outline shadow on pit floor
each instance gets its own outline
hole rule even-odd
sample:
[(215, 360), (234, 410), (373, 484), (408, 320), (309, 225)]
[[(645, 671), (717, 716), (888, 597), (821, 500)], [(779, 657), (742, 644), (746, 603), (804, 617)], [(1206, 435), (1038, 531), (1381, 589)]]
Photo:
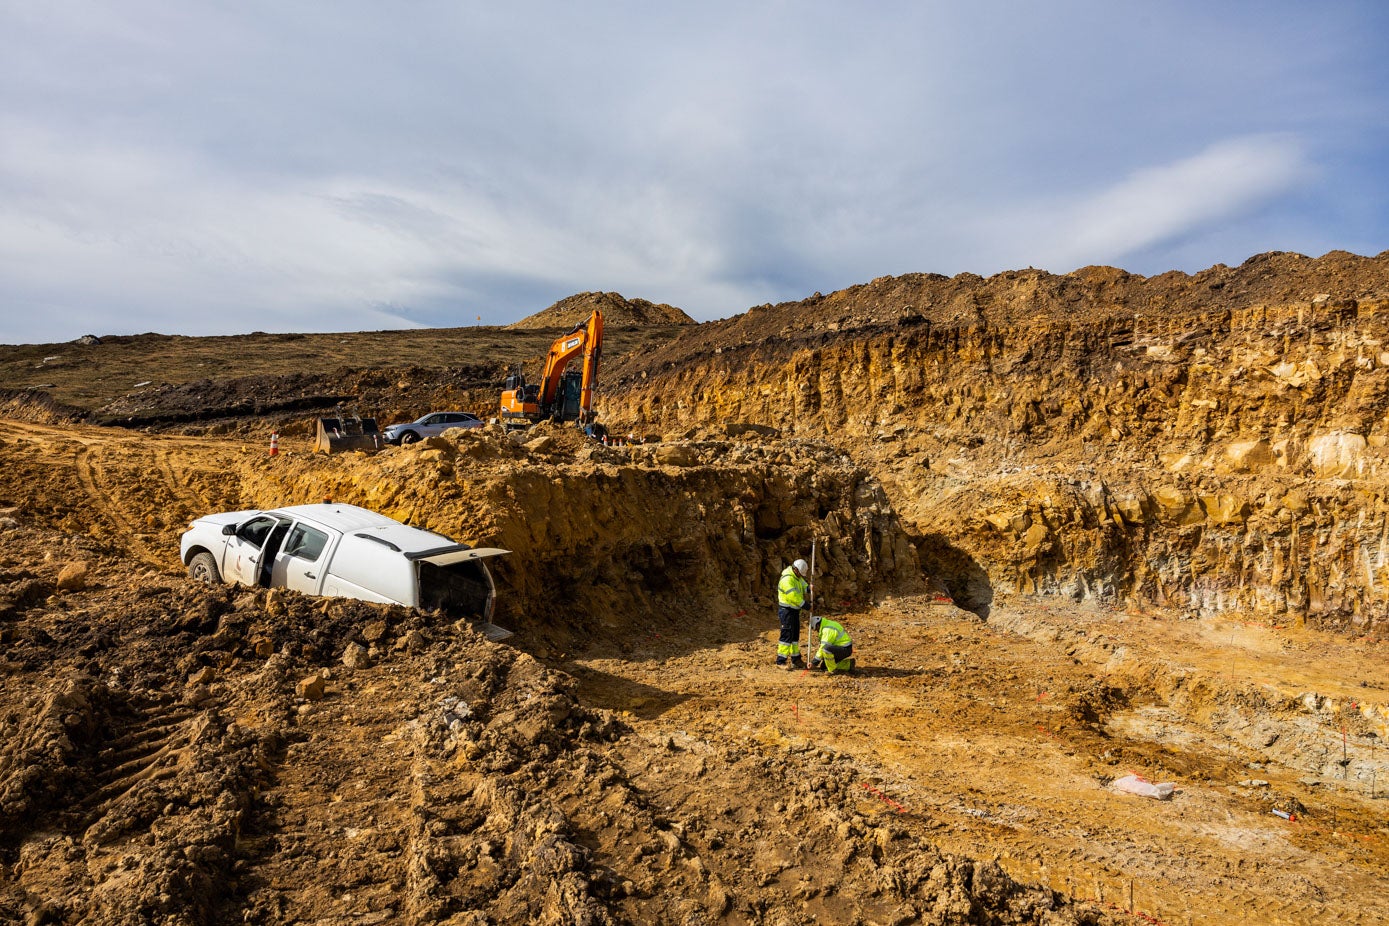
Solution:
[(585, 705), (617, 711), (626, 711), (641, 719), (652, 719), (689, 698), (687, 694), (669, 691), (634, 681), (625, 677), (574, 664), (567, 664), (561, 667), (578, 681), (580, 699)]
[(971, 612), (984, 619), (988, 618), (994, 596), (992, 585), (984, 568), (968, 553), (952, 545), (944, 534), (927, 534), (917, 538), (913, 538), (923, 572), (943, 587), (958, 607)]

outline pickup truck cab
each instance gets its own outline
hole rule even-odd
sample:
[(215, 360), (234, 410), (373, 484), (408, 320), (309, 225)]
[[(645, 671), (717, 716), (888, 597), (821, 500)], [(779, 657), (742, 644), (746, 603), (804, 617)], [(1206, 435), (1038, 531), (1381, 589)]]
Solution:
[(491, 622), (496, 590), (485, 560), (510, 551), (493, 548), (475, 549), (438, 534), (412, 527), (367, 509), (329, 502), (267, 510), (248, 510), (209, 515), (195, 520), (181, 538), (181, 558), (192, 577), (211, 583), (222, 581), (250, 586), (283, 587), (311, 595), (346, 597), (426, 609), (441, 609), (453, 616)]

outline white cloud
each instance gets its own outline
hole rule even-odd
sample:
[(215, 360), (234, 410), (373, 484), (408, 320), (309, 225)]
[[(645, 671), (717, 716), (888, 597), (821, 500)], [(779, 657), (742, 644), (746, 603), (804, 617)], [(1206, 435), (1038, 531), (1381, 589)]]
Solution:
[(556, 298), (581, 289), (621, 289), (633, 295), (745, 307), (758, 293), (717, 281), (720, 254), (697, 224), (698, 212), (667, 189), (652, 184), (620, 198), (604, 187), (556, 190), (548, 181), (502, 194), (453, 181), (423, 188), (375, 177), (345, 175), (305, 179), (228, 174), (211, 163), (172, 153), (111, 145), (74, 151), (55, 136), (9, 124), (0, 147), (0, 175), (11, 191), (0, 224), (5, 289), (38, 295), (60, 288), (72, 306), (101, 300), (151, 314), (155, 321), (137, 328), (161, 327), (187, 333), (408, 327), (416, 323), (409, 307), (450, 304), (459, 321), (481, 314), (485, 323), (503, 323), (537, 307), (489, 304), (486, 281), (519, 280), (552, 288)]
[(1366, 115), (1386, 111), (1386, 89), (1363, 77), (1381, 54), (1364, 14), (1278, 2), (1260, 21), (1185, 0), (1133, 16), (1094, 0), (1031, 7), (1007, 4), (710, 3), (698, 6), (607, 5), (602, 11), (536, 0), (507, 7), (424, 1), (403, 14), (365, 3), (105, 4), (82, 0), (52, 8), (0, 2), (0, 342), (143, 330), (191, 333), (344, 328), (511, 321), (575, 291), (601, 289), (673, 303), (704, 319), (898, 272), (994, 272), (1029, 265), (1055, 270), (1142, 257), (1149, 273), (1206, 253), (1211, 263), (1312, 241), (1385, 248), (1384, 135)]
[(1013, 221), (1036, 237), (1020, 247), (1034, 255), (1031, 265), (1061, 270), (1089, 263), (1118, 263), (1129, 254), (1191, 234), (1250, 211), (1292, 191), (1312, 177), (1314, 171), (1299, 140), (1289, 135), (1231, 138), (1211, 145), (1196, 155), (1165, 165), (1140, 169), (1112, 186), (1084, 196), (1076, 202), (1044, 207), (1047, 213), (1014, 217)]

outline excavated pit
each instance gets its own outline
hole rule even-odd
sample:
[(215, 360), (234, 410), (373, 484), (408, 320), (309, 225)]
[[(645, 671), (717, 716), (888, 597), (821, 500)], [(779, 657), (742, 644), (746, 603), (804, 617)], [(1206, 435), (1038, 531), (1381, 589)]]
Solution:
[[(597, 447), (567, 430), (531, 433), (521, 445), (496, 432), (462, 433), (375, 455), (323, 456), (213, 440), (11, 422), (0, 425), (5, 527), (0, 593), (7, 751), (0, 762), (0, 909), (8, 918), (107, 923), (341, 920), (426, 922), (850, 922), (1107, 923), (1131, 911), (1167, 922), (1221, 922), (1252, 909), (1270, 922), (1376, 921), (1386, 812), (1369, 790), (1384, 778), (1385, 679), (1349, 656), (1381, 658), (1371, 643), (1338, 649), (1307, 629), (1214, 625), (1168, 613), (1041, 607), (999, 592), (985, 622), (940, 595), (881, 485), (849, 458), (817, 440), (680, 441), (626, 448)], [(204, 510), (320, 500), (324, 495), (377, 508), (465, 540), (513, 549), (496, 574), (516, 646), (500, 646), (425, 613), (262, 590), (211, 589), (182, 578), (171, 558), (183, 523)], [(864, 663), (856, 677), (832, 680), (770, 667), (776, 628), (768, 593), (780, 563), (817, 537), (820, 606), (850, 626)], [(1113, 794), (1106, 785), (1131, 771), (1180, 784), (1170, 804)], [(1344, 724), (1348, 762), (1335, 750)], [(1270, 811), (1297, 813), (1296, 828)]]
[[(552, 447), (517, 447), (500, 434), (462, 434), (375, 456), (318, 457), (291, 451), (277, 458), (211, 441), (7, 422), (0, 433), (10, 476), (4, 480), (3, 614), (5, 751), (0, 764), (0, 912), (14, 921), (111, 923), (342, 920), (373, 922), (712, 922), (784, 919), (789, 897), (800, 916), (847, 920), (1109, 923), (1108, 913), (1012, 878), (997, 863), (939, 851), (911, 820), (880, 820), (863, 802), (860, 760), (834, 746), (786, 748), (765, 730), (712, 737), (652, 729), (622, 702), (662, 688), (630, 680), (600, 683), (600, 671), (574, 660), (630, 652), (638, 662), (656, 641), (670, 665), (720, 646), (758, 646), (766, 621), (730, 612), (734, 603), (765, 610), (765, 593), (738, 577), (745, 568), (772, 582), (778, 561), (813, 531), (824, 531), (824, 562), (841, 571), (824, 589), (859, 603), (886, 584), (910, 584), (919, 567), (875, 481), (828, 448), (689, 444), (615, 450), (562, 446), (571, 435), (541, 435)], [(266, 590), (210, 588), (183, 578), (173, 562), (138, 562), (174, 548), (181, 522), (210, 501), (244, 507), (267, 493), (286, 503), (326, 494), (379, 506), (434, 528), (472, 526), (471, 540), (509, 543), (512, 567), (499, 577), (522, 641), (564, 672), (429, 613)], [(166, 507), (163, 521), (115, 531), (122, 509), (150, 510)], [(551, 531), (527, 525), (519, 513), (540, 502), (556, 507)], [(738, 480), (739, 503), (715, 505), (711, 491)], [(681, 575), (654, 588), (632, 578), (677, 568)], [(825, 858), (837, 859), (833, 887), (819, 874)], [(625, 526), (595, 535), (591, 521)], [(560, 589), (535, 580), (550, 569)]]
[(911, 588), (922, 580), (916, 554), (878, 482), (825, 442), (800, 441), (763, 446), (724, 441), (604, 447), (565, 427), (545, 425), (507, 437), (501, 430), (461, 431), (376, 455), (296, 456), (247, 475), (242, 488), (252, 505), (303, 503), (327, 499), (361, 505), (472, 544), (511, 550), (492, 567), (507, 593), (498, 604), (497, 620), (562, 648), (599, 632), (620, 647), (635, 627), (662, 631), (748, 605), (770, 606), (768, 595), (784, 565), (816, 543), (824, 577), (818, 591), (825, 602), (865, 601), (889, 588)]
[[(395, 357), (375, 368), (361, 356), (371, 336), (342, 342), (358, 373), (255, 369), (204, 419), (194, 406), (220, 389), (193, 369), (215, 345), (174, 342), (187, 376), (87, 403), (187, 435), (73, 425), (74, 409), (33, 391), (6, 394), (0, 458), (0, 919), (20, 922), (859, 923), (1379, 923), (1389, 919), (1389, 673), (1386, 669), (1385, 484), (1388, 257), (1267, 255), (1237, 267), (1143, 279), (1100, 267), (1059, 278), (1031, 270), (992, 278), (907, 276), (680, 330), (627, 332), (638, 349), (612, 357), (600, 406), (612, 429), (659, 441), (605, 449), (566, 429), (458, 434), (374, 455), (312, 456), (292, 401), (365, 396), (391, 415), (490, 400), (498, 331), (446, 333), (473, 352), (448, 374)], [(263, 590), (208, 589), (181, 577), (176, 540), (189, 518), (211, 511), (320, 501), (330, 496), (512, 554), (497, 561), (498, 622), (518, 632), (504, 647), (435, 615)], [(773, 581), (815, 542), (818, 609), (848, 625), (862, 664), (848, 679), (774, 670)], [(139, 364), (136, 338), (111, 355), (75, 349), (33, 374), (61, 383), (64, 365)], [(1115, 792), (1112, 783), (1131, 774), (1176, 785), (1170, 802)], [(259, 353), (310, 346), (257, 335)], [(281, 455), (266, 456), (269, 431), (281, 433)]]

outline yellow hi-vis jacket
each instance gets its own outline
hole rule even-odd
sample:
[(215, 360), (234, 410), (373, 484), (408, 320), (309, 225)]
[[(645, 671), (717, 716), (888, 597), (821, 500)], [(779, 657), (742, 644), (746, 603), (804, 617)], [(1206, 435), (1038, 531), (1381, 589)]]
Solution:
[(851, 637), (840, 623), (823, 617), (820, 622), (819, 637), (821, 646), (847, 646), (851, 644)]
[(809, 587), (808, 583), (796, 574), (793, 566), (788, 566), (781, 575), (778, 585), (778, 605), (785, 607), (799, 609), (804, 606)]

